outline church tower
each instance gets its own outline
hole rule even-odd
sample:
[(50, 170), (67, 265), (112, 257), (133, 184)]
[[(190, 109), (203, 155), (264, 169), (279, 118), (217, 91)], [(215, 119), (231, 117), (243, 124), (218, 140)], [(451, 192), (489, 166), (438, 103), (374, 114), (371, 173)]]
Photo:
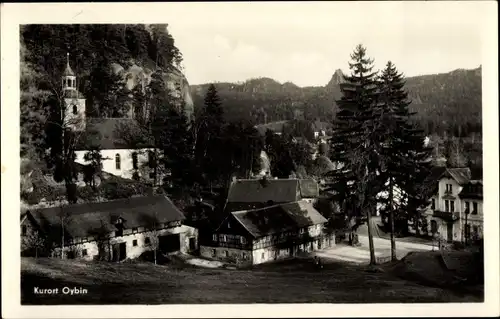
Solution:
[(69, 59), (69, 53), (67, 53), (67, 63), (66, 68), (62, 76), (62, 90), (64, 99), (65, 113), (65, 117), (64, 121), (66, 126), (71, 128), (76, 131), (80, 131), (85, 130), (85, 125), (86, 121), (85, 114), (85, 100), (78, 91), (77, 86), (77, 81), (76, 76), (70, 66)]

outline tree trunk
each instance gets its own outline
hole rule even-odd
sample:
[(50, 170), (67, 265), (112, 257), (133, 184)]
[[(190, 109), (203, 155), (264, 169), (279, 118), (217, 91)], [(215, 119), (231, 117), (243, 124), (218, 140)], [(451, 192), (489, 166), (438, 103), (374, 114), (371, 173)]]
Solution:
[(373, 236), (371, 226), (371, 214), (372, 212), (371, 207), (369, 208), (365, 208), (367, 218), (368, 230), (369, 247), (370, 253), (370, 265), (375, 265), (376, 263), (375, 253), (373, 240)]
[(395, 236), (394, 231), (395, 233), (394, 226), (394, 217), (393, 202), (393, 188), (392, 177), (390, 177), (389, 182), (389, 207), (390, 229), (391, 249), (391, 260), (395, 261), (396, 259), (397, 261), (396, 252), (396, 245)]

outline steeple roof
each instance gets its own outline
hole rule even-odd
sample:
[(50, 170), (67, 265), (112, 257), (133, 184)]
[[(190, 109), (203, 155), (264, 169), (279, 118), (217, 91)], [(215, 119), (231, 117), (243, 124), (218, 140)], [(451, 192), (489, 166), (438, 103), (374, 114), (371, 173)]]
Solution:
[(69, 62), (69, 53), (67, 53), (67, 65), (65, 70), (63, 74), (63, 76), (75, 76), (75, 74), (71, 68)]

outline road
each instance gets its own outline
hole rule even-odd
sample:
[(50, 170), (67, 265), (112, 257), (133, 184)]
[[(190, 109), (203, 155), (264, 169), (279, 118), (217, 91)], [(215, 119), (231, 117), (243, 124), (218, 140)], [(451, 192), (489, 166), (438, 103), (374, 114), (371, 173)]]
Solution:
[[(319, 251), (313, 253), (313, 257), (314, 255), (326, 260), (350, 262), (358, 264), (368, 264), (370, 260), (368, 237), (360, 235), (359, 239), (361, 246), (355, 247), (344, 244), (339, 244), (335, 247)], [(396, 241), (396, 251), (398, 259), (402, 258), (412, 251), (427, 251), (432, 250), (432, 246), (417, 243), (413, 243)], [(383, 239), (378, 237), (373, 238), (375, 249), (375, 255), (379, 261), (387, 261), (390, 257), (390, 248), (391, 250), (390, 240)]]

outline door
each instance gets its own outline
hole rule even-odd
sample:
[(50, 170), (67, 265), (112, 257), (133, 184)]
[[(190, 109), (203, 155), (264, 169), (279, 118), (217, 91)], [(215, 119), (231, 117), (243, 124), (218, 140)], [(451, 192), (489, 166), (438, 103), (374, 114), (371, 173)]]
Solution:
[(453, 241), (453, 223), (447, 223), (447, 241), (449, 242)]
[(189, 240), (189, 247), (190, 251), (192, 251), (196, 250), (196, 241), (195, 237), (190, 237)]
[(113, 261), (117, 262), (120, 261), (124, 260), (126, 257), (126, 243), (118, 243), (113, 245)]
[(180, 250), (180, 235), (178, 234), (175, 234), (171, 235), (159, 236), (159, 250), (163, 253), (167, 253), (176, 252)]

